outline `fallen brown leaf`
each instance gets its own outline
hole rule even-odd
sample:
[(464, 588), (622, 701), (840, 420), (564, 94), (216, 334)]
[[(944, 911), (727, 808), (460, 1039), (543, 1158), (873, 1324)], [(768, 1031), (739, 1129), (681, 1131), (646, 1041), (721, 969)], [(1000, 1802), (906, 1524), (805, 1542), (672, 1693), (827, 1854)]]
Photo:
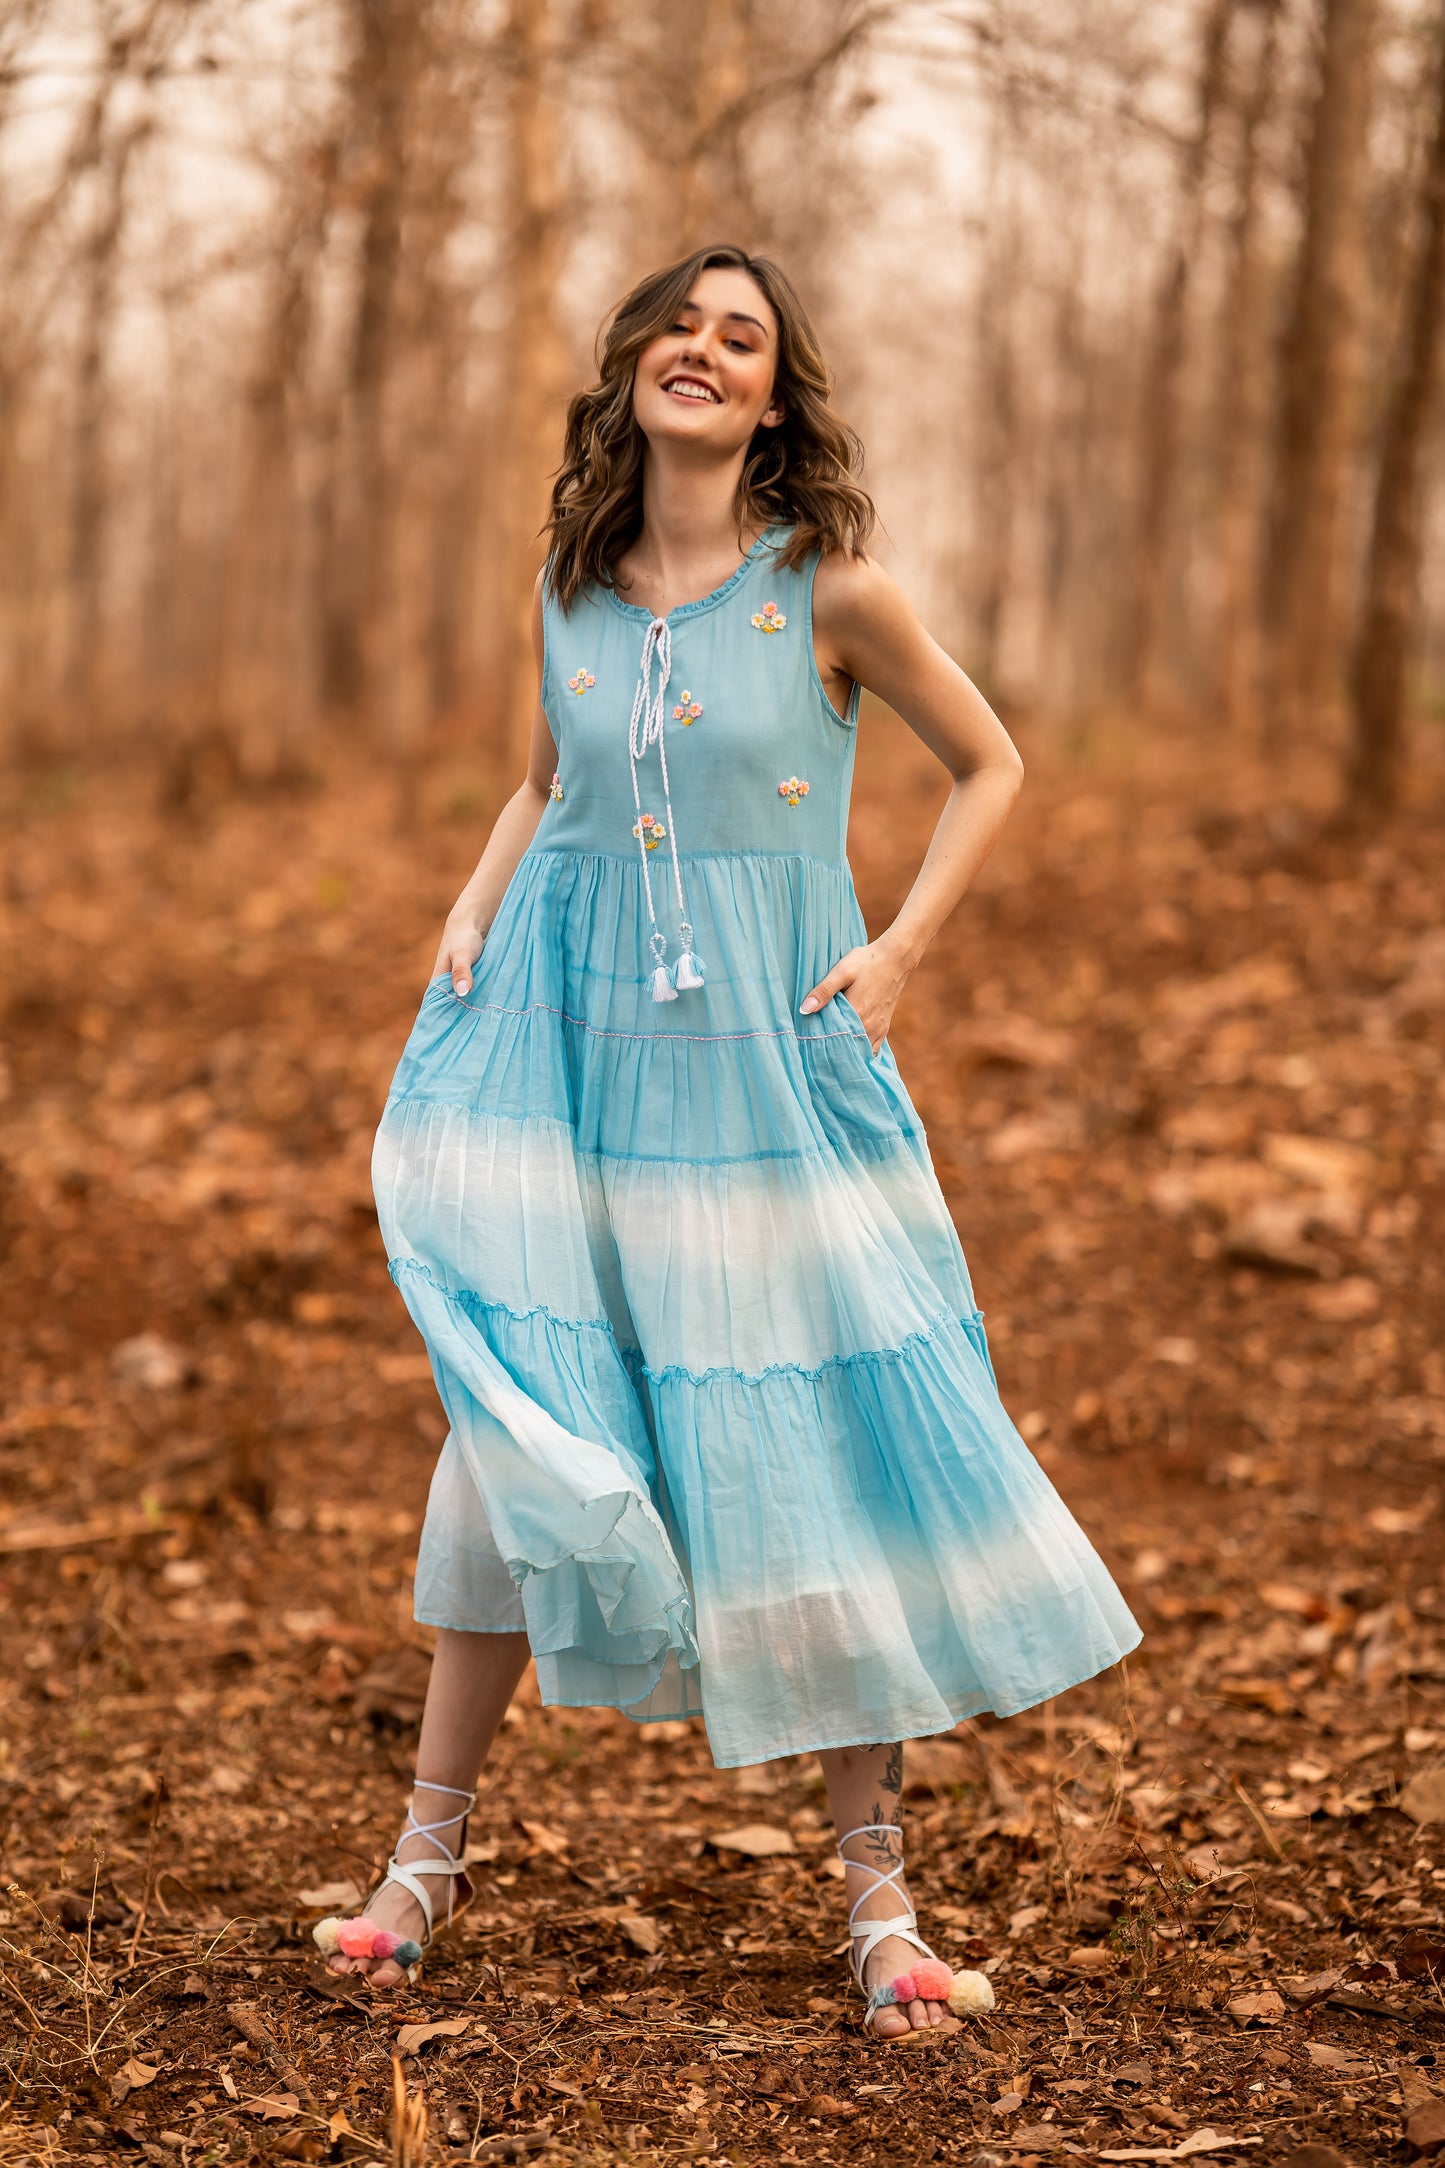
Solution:
[(1400, 1809), (1418, 1824), (1423, 1825), (1445, 1820), (1445, 1763), (1438, 1763), (1429, 1768), (1417, 1772), (1400, 1792), (1398, 1803)]
[(1207, 2126), (1172, 2147), (1136, 2147), (1101, 2150), (1097, 2157), (1104, 2161), (1134, 2161), (1163, 2162), (1180, 2161), (1215, 2152), (1255, 2147), (1264, 2143), (1263, 2139), (1255, 2136), (1230, 2137)]
[(349, 1907), (360, 1902), (361, 1892), (357, 1884), (350, 1879), (317, 1886), (298, 1892), (296, 1901), (309, 1909), (331, 1910)]
[(1306, 2007), (1325, 1998), (1338, 1986), (1345, 1976), (1341, 1968), (1332, 1968), (1315, 1974), (1300, 1976), (1288, 1976), (1280, 1980), (1280, 1987), (1287, 2000), (1297, 2007)]
[(1242, 2028), (1275, 2023), (1286, 2015), (1286, 2006), (1282, 1997), (1271, 1989), (1234, 1997), (1226, 2005), (1228, 2014), (1235, 2024)]
[(558, 1858), (564, 1857), (569, 1848), (569, 1839), (565, 1833), (539, 1821), (519, 1818), (518, 1825), (528, 1838), (534, 1856), (539, 1853)]
[(660, 1931), (656, 1921), (642, 1914), (622, 1912), (617, 1918), (616, 1924), (633, 1946), (645, 1954), (656, 1954), (660, 1946)]
[(469, 2030), (472, 2020), (467, 2017), (423, 2023), (417, 2023), (401, 2026), (396, 2037), (396, 2050), (403, 2055), (419, 2052), (428, 2042), (440, 2037), (458, 2038)]
[(1445, 2099), (1432, 2099), (1415, 2108), (1410, 2114), (1405, 2127), (1405, 2136), (1410, 2145), (1419, 2153), (1438, 2150), (1445, 2142)]
[(293, 2093), (253, 2096), (241, 2100), (242, 2111), (269, 2122), (288, 2119), (297, 2115), (299, 2111), (298, 2097)]
[(112, 2101), (117, 2107), (121, 2106), (131, 2092), (150, 2085), (160, 2075), (160, 2066), (152, 2066), (132, 2056), (112, 2074), (109, 2087)]
[(711, 1833), (707, 1840), (715, 1849), (758, 1858), (792, 1854), (797, 1850), (791, 1834), (786, 1828), (763, 1824), (752, 1824)]
[(1321, 2042), (1307, 2042), (1306, 2051), (1311, 2064), (1317, 2068), (1337, 2070), (1343, 2072), (1367, 2072), (1371, 2067), (1368, 2059), (1359, 2055), (1356, 2051)]

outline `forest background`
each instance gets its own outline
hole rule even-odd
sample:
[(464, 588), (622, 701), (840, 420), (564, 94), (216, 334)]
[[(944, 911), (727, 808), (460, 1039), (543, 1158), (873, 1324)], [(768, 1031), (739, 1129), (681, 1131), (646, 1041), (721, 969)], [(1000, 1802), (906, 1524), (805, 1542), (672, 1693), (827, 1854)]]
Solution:
[[(1242, 2157), (1312, 2168), (1432, 2157), (1442, 2146), (1445, 1590), (1440, 1573), (1445, 1201), (1445, 476), (1440, 347), (1445, 279), (1445, 10), (1408, 0), (12, 0), (0, 13), (0, 844), (0, 2160), (503, 2159), (728, 2163)], [(529, 1681), (502, 1736), (473, 1843), (480, 1903), (400, 2002), (345, 1995), (308, 1958), (310, 1923), (371, 1886), (409, 1771), (429, 1638), (409, 1617), (417, 1527), (444, 1422), (381, 1253), (367, 1171), (371, 1136), (447, 910), (519, 773), (534, 688), (525, 609), (567, 392), (588, 377), (598, 317), (641, 270), (717, 238), (777, 257), (814, 313), (883, 516), (878, 551), (1017, 736), (1030, 780), (1002, 842), (907, 991), (890, 1035), (971, 1260), (1007, 1406), (1121, 1579), (1146, 1635), (1128, 1669), (1036, 1711), (909, 1748), (914, 1887), (941, 1953), (989, 1969), (999, 2008), (955, 2046), (874, 2050), (856, 2034), (816, 1762), (715, 1772), (700, 1729), (541, 1709)], [(865, 702), (849, 850), (870, 928), (897, 910), (947, 783), (915, 739)]]
[(1140, 704), (1319, 739), (1343, 703), (1357, 718), (1359, 786), (1389, 796), (1404, 706), (1428, 708), (1441, 668), (1439, 418), (1433, 399), (1442, 282), (1439, 10), (1401, 0), (1315, 6), (1276, 0), (1106, 0), (1106, 5), (682, 4), (343, 0), (151, 0), (132, 6), (13, 0), (0, 31), (0, 740), (11, 752), (223, 741), (249, 778), (272, 773), (340, 719), (367, 753), (407, 759), (460, 731), (477, 751), (514, 759), (532, 695), (522, 614), (567, 392), (587, 375), (601, 311), (644, 267), (729, 234), (792, 267), (835, 362), (840, 402), (865, 436), (891, 554), (939, 635), (1003, 703), (1071, 715)]

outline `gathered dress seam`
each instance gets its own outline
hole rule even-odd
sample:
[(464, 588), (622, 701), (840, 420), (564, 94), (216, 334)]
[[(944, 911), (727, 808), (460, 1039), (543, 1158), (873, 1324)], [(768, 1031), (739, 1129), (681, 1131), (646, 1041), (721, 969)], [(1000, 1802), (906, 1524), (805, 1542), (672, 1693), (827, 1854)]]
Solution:
[[(678, 856), (682, 861), (717, 860), (814, 865), (839, 876), (851, 876), (851, 867), (846, 859), (798, 849), (683, 848), (679, 846)], [(639, 864), (634, 854), (560, 842), (530, 844), (519, 861), (519, 867), (529, 859), (539, 860), (545, 857), (603, 861), (634, 868)]]
[[(495, 1013), (520, 1017), (538, 1012), (549, 1013), (594, 1035), (653, 1043), (672, 1041), (722, 1043), (761, 1038), (792, 1038), (800, 1047), (824, 1038), (848, 1038), (868, 1043), (866, 1033), (853, 1030), (799, 1032), (791, 1027), (733, 1032), (684, 1033), (662, 1029), (650, 1032), (632, 1032), (597, 1026), (553, 1004), (537, 1002), (518, 1007), (497, 1003), (473, 1003), (453, 991), (451, 997), (456, 1005), (473, 1013)], [(447, 974), (442, 973), (431, 982), (435, 987)]]
[(398, 1091), (389, 1098), (386, 1111), (406, 1107), (436, 1107), (523, 1129), (541, 1129), (567, 1143), (574, 1159), (623, 1166), (674, 1166), (714, 1169), (816, 1164), (823, 1168), (846, 1167), (848, 1155), (873, 1168), (898, 1156), (898, 1145), (918, 1144), (921, 1133), (917, 1129), (900, 1127), (882, 1140), (852, 1138), (846, 1152), (831, 1140), (804, 1147), (740, 1154), (685, 1154), (673, 1151), (650, 1154), (610, 1150), (582, 1143), (573, 1125), (564, 1117), (532, 1111), (514, 1113), (474, 1107), (470, 1102), (424, 1092)]
[[(698, 1372), (677, 1363), (654, 1368), (641, 1361), (638, 1368), (651, 1383), (681, 1378), (699, 1386), (721, 1377), (749, 1386), (780, 1374), (811, 1379), (829, 1370), (865, 1364), (887, 1364), (938, 1337), (948, 1326), (982, 1322), (982, 1310), (958, 1313), (947, 1309), (893, 1345), (826, 1357), (819, 1364), (772, 1363), (752, 1372), (733, 1365), (714, 1365)], [(556, 1327), (573, 1332), (597, 1332), (610, 1339), (620, 1357), (630, 1360), (641, 1356), (641, 1349), (618, 1338), (614, 1326), (605, 1318), (566, 1318), (543, 1304), (521, 1309), (471, 1290), (448, 1287), (417, 1259), (399, 1259), (390, 1264), (390, 1274), (395, 1282), (403, 1272), (417, 1275), (446, 1299), (476, 1310), (498, 1313), (518, 1323), (540, 1317)]]

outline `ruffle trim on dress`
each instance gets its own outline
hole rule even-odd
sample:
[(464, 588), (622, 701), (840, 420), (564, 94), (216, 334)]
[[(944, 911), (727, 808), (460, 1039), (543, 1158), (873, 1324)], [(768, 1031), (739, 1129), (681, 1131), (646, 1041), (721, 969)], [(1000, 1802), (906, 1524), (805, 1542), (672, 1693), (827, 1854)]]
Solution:
[[(397, 1280), (412, 1316), (428, 1344), (453, 1438), (487, 1515), (491, 1538), (522, 1598), (528, 1637), (544, 1681), (564, 1688), (567, 1698), (626, 1706), (649, 1699), (668, 1668), (698, 1665), (691, 1596), (665, 1525), (649, 1493), (645, 1438), (606, 1443), (568, 1428), (517, 1382), (460, 1304), (427, 1273), (407, 1272)], [(600, 1411), (590, 1427), (604, 1437), (608, 1428)]]

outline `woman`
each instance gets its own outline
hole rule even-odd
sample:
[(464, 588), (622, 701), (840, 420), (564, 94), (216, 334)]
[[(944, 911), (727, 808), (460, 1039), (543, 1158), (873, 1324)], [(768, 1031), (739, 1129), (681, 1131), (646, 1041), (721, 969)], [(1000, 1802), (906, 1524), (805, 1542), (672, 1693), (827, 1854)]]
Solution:
[[(857, 440), (829, 407), (827, 370), (796, 294), (772, 264), (717, 247), (642, 280), (603, 327), (598, 384), (573, 399), (533, 618), (540, 683), (528, 769), (452, 912), (378, 1132), (373, 1176), (392, 1272), (426, 1341), (451, 1427), (432, 1486), (417, 1568), (416, 1616), (440, 1629), (407, 1828), (367, 1916), (317, 1930), (333, 1964), (394, 1985), (434, 1923), (470, 1893), (460, 1860), (476, 1776), (529, 1654), (548, 1704), (612, 1704), (640, 1722), (701, 1713), (719, 1766), (817, 1751), (839, 1831), (857, 1977), (876, 2033), (945, 2024), (987, 1985), (931, 1959), (902, 1882), (902, 1739), (1029, 1706), (1110, 1665), (1140, 1637), (1113, 1583), (1003, 1412), (965, 1261), (885, 1033), (908, 978), (989, 854), (1021, 784), (1021, 761), (999, 721), (864, 549), (872, 522)], [(918, 877), (892, 924), (868, 939), (844, 847), (859, 701), (865, 685), (896, 709), (954, 779)]]

